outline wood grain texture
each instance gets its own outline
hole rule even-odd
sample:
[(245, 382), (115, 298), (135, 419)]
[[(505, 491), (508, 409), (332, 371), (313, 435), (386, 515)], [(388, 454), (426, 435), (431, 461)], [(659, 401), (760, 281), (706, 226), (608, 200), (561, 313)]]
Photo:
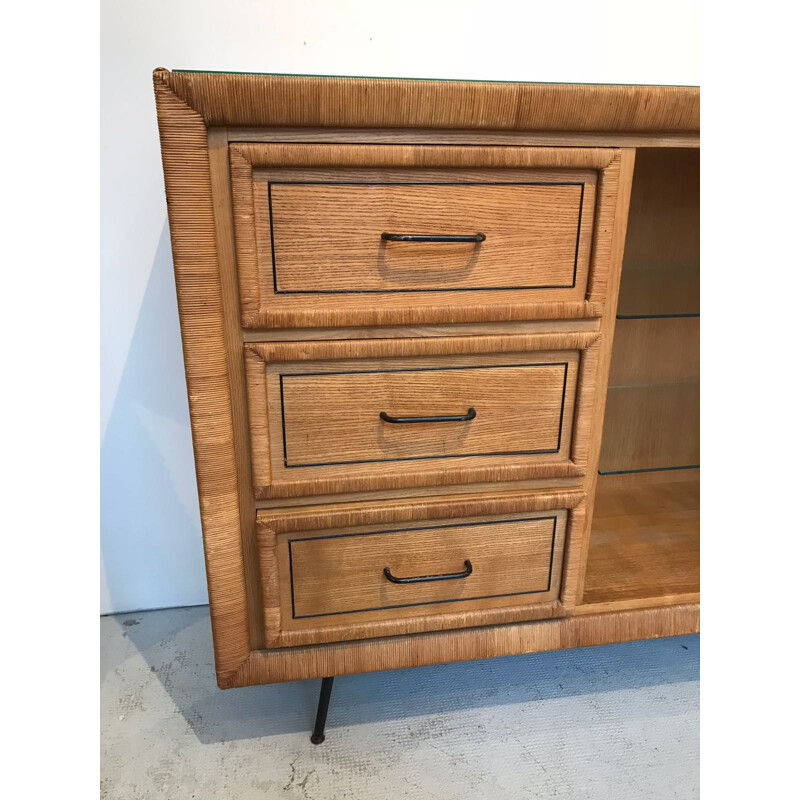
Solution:
[(609, 132), (605, 133), (552, 131), (547, 132), (470, 130), (363, 128), (308, 127), (304, 128), (286, 127), (241, 127), (228, 127), (229, 142), (250, 143), (262, 142), (293, 143), (395, 144), (508, 145), (546, 147), (676, 147), (698, 148), (700, 144), (699, 133), (666, 133), (660, 132), (639, 133)]
[[(569, 510), (570, 518), (583, 507), (584, 494), (575, 488), (555, 491), (500, 492), (459, 496), (408, 499), (390, 502), (363, 501), (290, 509), (286, 508), (258, 511), (258, 525), (268, 647), (293, 646), (307, 642), (310, 635), (317, 641), (332, 641), (428, 630), (487, 624), (491, 621), (508, 621), (548, 617), (562, 613), (556, 602), (512, 606), (502, 609), (481, 609), (438, 614), (434, 622), (408, 615), (395, 619), (366, 622), (352, 621), (347, 625), (309, 626), (295, 623), (296, 631), (284, 630), (282, 620), (286, 618), (279, 568), (278, 540), (298, 535), (306, 537), (345, 531), (369, 531), (469, 521), (490, 521), (543, 515), (563, 517), (563, 510)], [(560, 553), (562, 529), (559, 528), (556, 544)], [(560, 581), (559, 570), (553, 569), (554, 585)], [(286, 583), (286, 565), (284, 560), (282, 583)]]
[(699, 632), (699, 607), (696, 603), (666, 607), (582, 615), (563, 618), (382, 638), (323, 645), (255, 651), (234, 676), (223, 682), (223, 688), (385, 670), (544, 651), (688, 634)]
[(690, 466), (700, 464), (700, 317), (677, 318), (618, 319), (614, 338), (606, 412), (603, 429), (603, 442), (599, 468), (601, 472)]
[(326, 78), (311, 76), (193, 72), (171, 72), (158, 68), (154, 74), (202, 116), (207, 125), (380, 127), (399, 128), (459, 128), (558, 131), (698, 132), (699, 128), (699, 91), (698, 87), (514, 83), (372, 78)]
[(203, 533), (217, 676), (220, 684), (227, 684), (251, 649), (240, 520), (240, 511), (228, 355), (209, 165), (207, 132), (201, 116), (170, 90), (162, 74), (156, 73), (154, 83), (175, 272)]
[[(592, 87), (185, 74), (156, 70), (154, 75), (198, 479), (218, 682), (223, 688), (685, 633), (697, 630), (699, 621), (691, 570), (692, 540), (667, 522), (665, 539), (612, 524), (606, 541), (587, 536), (590, 525), (633, 162), (632, 146), (675, 147), (642, 171), (637, 240), (641, 255), (629, 272), (654, 264), (662, 241), (676, 286), (660, 290), (677, 307), (689, 295), (677, 279), (683, 243), (665, 239), (691, 235), (692, 190), (683, 184), (694, 168), (676, 149), (697, 146), (699, 90), (670, 87)], [(581, 220), (592, 247), (573, 296), (531, 298), (479, 288), (466, 303), (440, 291), (431, 301), (289, 300), (265, 293), (263, 200), (268, 181), (299, 173), (311, 179), (331, 176), (455, 177), (457, 184), (478, 173), (484, 178), (577, 175), (594, 191), (594, 213)], [(269, 369), (386, 360), (473, 360), (501, 356), (518, 369), (521, 356), (567, 350), (579, 360), (568, 461), (543, 465), (549, 477), (514, 466), (431, 471), (406, 477), (326, 475), (300, 487), (276, 476), (276, 435), (267, 416), (254, 425), (252, 410), (275, 402), (266, 380)], [(432, 521), (490, 518), (550, 510), (565, 521), (560, 598), (534, 604), (475, 608), (438, 614), (408, 612), (386, 619), (284, 631), (285, 646), (270, 649), (282, 623), (279, 559), (268, 556), (294, 535)], [(624, 367), (650, 391), (660, 379), (675, 387), (688, 364), (669, 356), (652, 365), (633, 347)], [(663, 283), (657, 267), (626, 295), (645, 308)], [(582, 584), (591, 544), (605, 577)], [(624, 564), (630, 558), (652, 568), (647, 589)], [(259, 547), (255, 546), (253, 519), (257, 505), (284, 502), (285, 506), (258, 510)], [(652, 486), (646, 490), (655, 509), (666, 502)], [(659, 197), (656, 189), (674, 173), (676, 185)], [(576, 320), (574, 331), (541, 329), (540, 325), (570, 325)], [(249, 491), (248, 447), (257, 495)], [(229, 144), (254, 133), (265, 142)], [(522, 269), (512, 258), (492, 269)], [(657, 349), (658, 327), (644, 335)], [(327, 643), (305, 645), (310, 634)], [(688, 283), (696, 264), (686, 262)], [(330, 280), (316, 267), (308, 274)], [(252, 381), (253, 365), (264, 379)], [(297, 341), (251, 341), (258, 337)], [(256, 451), (268, 456), (257, 465)]]
[[(472, 602), (481, 607), (484, 598), (499, 595), (533, 594), (532, 600), (553, 600), (550, 570), (558, 518), (554, 515), (505, 521), (457, 522), (404, 529), (391, 529), (381, 532), (342, 532), (329, 534), (328, 538), (291, 535), (286, 537), (292, 548), (293, 613), (297, 618), (342, 614), (378, 614), (390, 618), (403, 617), (411, 613), (430, 613), (439, 610), (419, 607), (454, 602)], [(388, 568), (393, 576), (406, 578), (446, 574), (462, 574), (472, 569), (465, 578), (408, 584), (392, 583), (383, 573)]]
[(373, 144), (345, 145), (314, 143), (298, 144), (266, 143), (230, 144), (231, 158), (249, 163), (254, 170), (318, 170), (322, 169), (391, 170), (484, 170), (501, 173), (506, 170), (602, 170), (610, 166), (616, 155), (615, 148), (568, 148), (476, 146), (463, 147), (447, 145), (379, 145)]
[(409, 487), (361, 492), (333, 493), (321, 496), (267, 499), (258, 499), (255, 503), (257, 509), (289, 508), (304, 505), (310, 506), (330, 503), (387, 500), (441, 496), (443, 491), (450, 495), (460, 494), (465, 495), (497, 491), (527, 491), (550, 490), (562, 488), (577, 488), (583, 485), (583, 477), (567, 477), (565, 478), (546, 478), (511, 481), (496, 481), (445, 486)]
[(264, 646), (264, 628), (260, 605), (261, 592), (255, 531), (255, 516), (254, 499), (250, 487), (252, 483), (243, 360), (242, 355), (242, 332), (239, 325), (240, 313), (233, 238), (233, 223), (230, 202), (230, 181), (227, 151), (227, 131), (223, 128), (208, 129), (209, 164), (220, 269), (220, 284), (224, 322), (226, 358), (229, 377), (241, 531), (247, 597), (248, 625), (251, 649), (258, 649)]
[(682, 314), (700, 313), (700, 149), (648, 149), (637, 150), (637, 163), (632, 190), (628, 232), (619, 297), (618, 314), (623, 315)]
[[(619, 151), (607, 149), (262, 144), (230, 146), (238, 267), (244, 327), (264, 328), (473, 322), (599, 316), (602, 310), (618, 187)], [(384, 228), (416, 227), (418, 233), (439, 228), (456, 234), (466, 224), (486, 229), (487, 240), (479, 245), (385, 243), (379, 238)], [(580, 183), (581, 196), (568, 196), (575, 186), (523, 187), (469, 185), (476, 183)], [(350, 196), (348, 202), (334, 202), (342, 193), (366, 192), (366, 188), (332, 184), (370, 182), (368, 205)], [(511, 190), (537, 193), (514, 213), (506, 206)], [(325, 183), (321, 186), (285, 186), (285, 181)], [(543, 192), (560, 192), (558, 204), (549, 196), (545, 205)]]
[[(584, 253), (581, 274), (585, 283), (589, 241), (580, 250), (580, 224), (584, 214), (591, 221), (593, 195), (584, 203), (584, 184), (576, 182), (577, 175), (564, 174), (564, 183), (503, 185), (445, 184), (410, 185), (372, 182), (356, 185), (341, 185), (332, 173), (330, 183), (271, 183), (269, 188), (270, 228), (276, 291), (283, 293), (373, 293), (539, 287), (572, 287), (577, 269), (576, 252)], [(485, 241), (478, 243), (432, 243), (383, 241), (382, 232), (405, 234), (463, 235), (483, 234)]]
[(603, 428), (603, 448), (599, 466), (600, 473), (630, 470), (657, 469), (692, 466), (700, 464), (700, 382), (693, 382), (617, 387), (608, 390), (606, 415)]
[(546, 491), (510, 491), (476, 494), (465, 497), (456, 495), (427, 498), (409, 498), (404, 500), (381, 503), (370, 501), (333, 503), (316, 507), (280, 508), (258, 511), (257, 526), (265, 526), (279, 534), (303, 531), (315, 531), (364, 525), (380, 525), (418, 520), (433, 520), (471, 516), (487, 516), (525, 512), (577, 508), (586, 497), (581, 488)]
[(621, 608), (629, 604), (654, 604), (664, 597), (670, 603), (696, 601), (699, 595), (700, 544), (699, 533), (700, 484), (699, 470), (694, 469), (653, 476), (649, 473), (602, 477), (598, 480), (591, 540), (583, 599), (584, 605), (617, 603)]
[[(699, 464), (699, 318), (624, 319), (617, 320), (598, 470), (605, 472), (673, 468)], [(596, 494), (589, 487), (590, 505), (597, 504), (591, 537), (585, 541), (587, 566), (585, 592), (578, 586), (576, 613), (594, 613), (649, 605), (694, 602), (700, 598), (694, 559), (699, 540), (697, 509), (689, 509), (689, 527), (681, 533), (673, 531), (669, 492), (639, 487), (660, 486), (688, 473), (683, 471), (600, 476)], [(630, 315), (693, 312), (699, 292), (699, 254), (698, 249), (699, 153), (674, 150), (638, 152), (631, 201), (629, 235), (622, 271), (619, 312)], [(607, 492), (618, 484), (628, 491), (627, 524), (620, 518), (609, 519)], [(667, 521), (663, 533), (657, 530), (663, 512)], [(638, 523), (644, 528), (640, 537), (634, 529)], [(690, 499), (694, 491), (688, 482)], [(592, 553), (597, 560), (592, 568)]]
[[(567, 613), (572, 613), (581, 597), (586, 561), (586, 553), (588, 549), (589, 531), (587, 525), (587, 502), (594, 499), (588, 496), (583, 501), (575, 506), (571, 511), (568, 519), (563, 562), (560, 603)], [(585, 489), (593, 481), (589, 475), (582, 483), (581, 488)]]
[(570, 533), (567, 551), (567, 572), (562, 593), (562, 603), (571, 608), (581, 603), (590, 538), (595, 490), (602, 443), (602, 427), (605, 414), (611, 351), (616, 322), (616, 309), (626, 235), (631, 186), (633, 178), (636, 153), (631, 148), (620, 152), (619, 190), (614, 216), (617, 221), (610, 244), (606, 306), (600, 324), (600, 336), (603, 343), (598, 356), (598, 373), (590, 420), (591, 438), (587, 453), (587, 478), (585, 484), (587, 495), (585, 510), (584, 525)]
[(243, 341), (248, 342), (352, 339), (399, 338), (499, 334), (599, 331), (599, 319), (580, 319), (578, 320), (536, 320), (517, 322), (401, 326), (268, 330), (243, 330)]
[[(584, 475), (595, 390), (598, 333), (418, 339), (246, 344), (245, 353), (251, 426), (254, 490), (258, 499), (392, 488)], [(481, 421), (477, 428), (455, 425), (432, 432), (428, 425), (390, 426), (380, 420), (377, 413), (423, 413), (465, 403), (475, 403)], [(555, 452), (474, 449), (470, 437), (474, 431), (474, 445), (519, 446), (521, 435), (530, 438), (538, 426), (545, 437), (556, 434)], [(487, 381), (500, 381), (519, 391), (523, 377), (544, 391), (542, 380), (550, 384), (549, 395), (494, 397)], [(380, 380), (369, 389), (369, 372), (376, 379), (387, 369), (437, 370), (446, 377), (436, 377), (443, 387), (437, 392), (424, 373), (392, 373), (392, 377), (414, 377), (408, 384)], [(516, 365), (537, 363), (567, 363), (566, 384), (563, 365), (558, 386), (551, 367), (541, 376)], [(449, 377), (468, 369), (450, 370), (441, 367), (483, 368), (471, 383)], [(512, 430), (501, 417), (533, 415), (522, 430)], [(367, 382), (355, 392), (350, 377), (325, 374), (357, 370)], [(299, 460), (327, 452), (339, 455), (336, 464)], [(329, 418), (314, 397), (328, 397), (335, 413)], [(312, 390), (304, 399), (305, 387), (286, 388), (290, 381), (312, 381)], [(560, 439), (553, 414), (559, 403)], [(345, 388), (324, 385), (344, 378)], [(374, 408), (369, 403), (392, 404), (392, 408)], [(282, 379), (281, 374), (314, 377)]]
[(621, 319), (616, 322), (609, 378), (609, 387), (638, 386), (697, 381), (700, 377), (700, 317), (677, 318)]
[[(264, 591), (267, 619), (279, 621), (279, 626), (269, 628), (268, 646), (293, 646), (549, 617), (561, 614), (557, 603), (567, 510), (557, 509), (500, 515), (361, 526), (321, 531), (277, 534), (265, 523), (259, 525), (265, 574), (278, 582)], [(441, 574), (443, 564), (455, 564), (461, 572), (468, 558), (472, 572), (467, 578), (411, 584), (396, 584), (387, 580), (382, 569), (389, 565), (393, 574)]]
[[(516, 359), (491, 359), (494, 363), (463, 363), (453, 359), (368, 362), (334, 362), (324, 372), (314, 373), (288, 371), (280, 373), (281, 403), (285, 466), (294, 467), (334, 463), (344, 466), (359, 462), (382, 462), (490, 454), (555, 454), (570, 444), (562, 429), (571, 427), (579, 353), (572, 351), (526, 357), (518, 364)], [(381, 413), (397, 418), (469, 416), (470, 408), (476, 413), (473, 419), (432, 423), (391, 423), (380, 418)]]

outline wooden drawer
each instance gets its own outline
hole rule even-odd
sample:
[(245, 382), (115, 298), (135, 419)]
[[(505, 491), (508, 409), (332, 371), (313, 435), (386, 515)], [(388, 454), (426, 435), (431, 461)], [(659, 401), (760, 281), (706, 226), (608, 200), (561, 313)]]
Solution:
[[(584, 203), (591, 204), (579, 175), (562, 175), (563, 180), (496, 183), (482, 181), (454, 183), (436, 182), (339, 182), (332, 173), (329, 181), (288, 181), (268, 184), (275, 293), (334, 294), (500, 290), (509, 288), (538, 290), (574, 288), (580, 256)], [(461, 242), (459, 238), (472, 235), (477, 241)], [(426, 236), (446, 241), (420, 241)]]
[[(583, 499), (580, 491), (526, 496), (494, 497), (489, 503), (480, 496), (413, 504), (360, 504), (343, 512), (340, 507), (323, 507), (313, 512), (259, 512), (258, 526), (268, 646), (277, 647), (557, 616), (565, 533), (569, 510)], [(517, 506), (516, 512), (477, 516), (469, 513), (493, 503)]]
[(254, 485), (259, 499), (392, 488), (546, 477), (570, 477), (584, 474), (591, 401), (594, 384), (594, 333), (511, 336), (252, 344), (246, 346), (246, 358)]
[(336, 361), (332, 371), (320, 372), (281, 373), (280, 380), (285, 463), (287, 467), (332, 466), (488, 455), (530, 455), (559, 453), (565, 415), (569, 416), (578, 356), (573, 353), (558, 361), (524, 359), (529, 363), (518, 363), (516, 358), (500, 357), (495, 364), (463, 363), (453, 366), (451, 358), (407, 362), (405, 367), (387, 362), (384, 369), (370, 369), (371, 364), (361, 364), (360, 368), (337, 371), (345, 363)]
[[(247, 145), (231, 146), (234, 217), (244, 326), (285, 327), (484, 321), (598, 315), (604, 292), (608, 240), (616, 197), (616, 150), (492, 147), (488, 148), (366, 145)], [(445, 241), (408, 241), (407, 236), (440, 238)]]

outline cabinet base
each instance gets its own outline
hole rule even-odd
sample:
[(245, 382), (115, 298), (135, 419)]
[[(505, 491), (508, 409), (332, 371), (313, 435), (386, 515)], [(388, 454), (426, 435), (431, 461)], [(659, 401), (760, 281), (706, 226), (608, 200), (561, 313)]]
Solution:
[(697, 633), (700, 628), (699, 603), (688, 603), (679, 605), (599, 613), (584, 613), (552, 619), (321, 645), (253, 651), (236, 669), (228, 673), (217, 673), (220, 689), (404, 668), (440, 663), (489, 658), (522, 653), (547, 651)]

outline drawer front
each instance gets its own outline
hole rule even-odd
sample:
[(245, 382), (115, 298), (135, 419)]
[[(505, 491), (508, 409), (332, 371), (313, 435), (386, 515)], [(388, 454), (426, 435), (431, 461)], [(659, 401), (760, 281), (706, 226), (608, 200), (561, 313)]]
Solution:
[(280, 373), (282, 423), (286, 467), (294, 467), (411, 461), (472, 456), (558, 454), (566, 415), (570, 414), (577, 363), (575, 352), (557, 355), (562, 361), (536, 361), (516, 364), (501, 356), (495, 364), (451, 365), (448, 358), (438, 359), (442, 366), (395, 367), (388, 361), (385, 369), (366, 369), (327, 373), (285, 372)]
[(522, 595), (549, 595), (552, 580), (551, 568), (558, 518), (553, 514), (489, 522), (466, 524), (453, 523), (412, 528), (397, 528), (367, 533), (342, 533), (319, 537), (287, 537), (293, 605), (292, 616), (296, 619), (409, 608), (422, 605), (481, 600)]
[[(530, 509), (515, 513), (489, 516), (430, 518), (392, 523), (305, 530), (297, 520), (289, 526), (300, 530), (282, 531), (279, 511), (271, 519), (260, 515), (259, 534), (269, 646), (286, 646), (556, 616), (565, 536), (569, 513), (566, 508)], [(380, 506), (357, 510), (354, 516), (380, 512)], [(468, 498), (461, 506), (467, 510), (476, 498)], [(546, 505), (558, 505), (558, 500), (551, 495)], [(564, 501), (575, 504), (577, 493)]]
[(380, 489), (550, 477), (570, 477), (583, 475), (594, 380), (594, 333), (447, 339), (375, 340), (295, 344), (277, 343), (247, 345), (246, 358), (254, 487), (258, 499)]
[(339, 325), (378, 325), (598, 316), (602, 310), (618, 183), (618, 152), (610, 149), (353, 145), (304, 145), (232, 145), (230, 153), (237, 263), (244, 327), (329, 327)]
[[(518, 183), (380, 183), (376, 182), (340, 183), (333, 174), (328, 182), (272, 182), (267, 185), (275, 292), (317, 294), (434, 292), (515, 289), (574, 289), (581, 255), (581, 227), (585, 198), (585, 184), (577, 176), (563, 175), (561, 181)], [(411, 235), (417, 237), (474, 237), (480, 241), (412, 241), (393, 238)]]

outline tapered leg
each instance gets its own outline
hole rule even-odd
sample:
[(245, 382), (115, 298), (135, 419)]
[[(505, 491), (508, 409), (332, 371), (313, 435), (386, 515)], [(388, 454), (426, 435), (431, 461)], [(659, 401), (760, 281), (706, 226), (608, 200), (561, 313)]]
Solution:
[(315, 724), (311, 737), (311, 742), (315, 744), (321, 744), (325, 739), (325, 733), (324, 733), (334, 677), (327, 677), (322, 679), (320, 691), (318, 709)]

